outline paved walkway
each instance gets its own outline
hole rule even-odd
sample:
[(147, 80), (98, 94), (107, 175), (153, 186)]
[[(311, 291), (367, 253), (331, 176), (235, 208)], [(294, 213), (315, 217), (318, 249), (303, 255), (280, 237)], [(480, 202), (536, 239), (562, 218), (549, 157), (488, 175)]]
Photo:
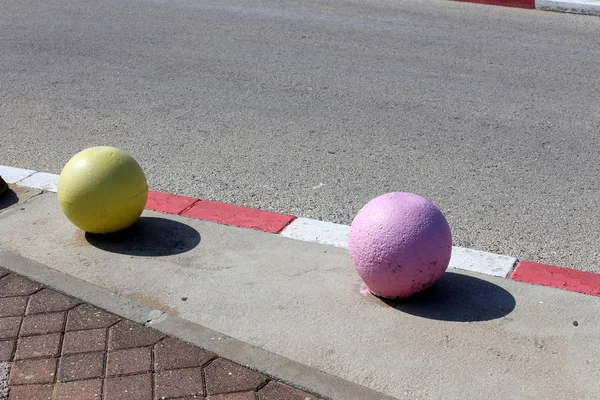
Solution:
[(274, 380), (260, 373), (222, 358), (215, 354), (117, 316), (4, 270), (0, 269), (0, 400), (99, 400), (194, 399), (223, 400), (312, 400), (316, 397)]

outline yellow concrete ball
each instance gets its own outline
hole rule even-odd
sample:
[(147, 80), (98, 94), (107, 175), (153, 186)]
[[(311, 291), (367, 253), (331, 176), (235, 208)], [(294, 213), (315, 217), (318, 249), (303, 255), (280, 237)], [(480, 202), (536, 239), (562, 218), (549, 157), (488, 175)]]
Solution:
[(75, 226), (89, 233), (110, 233), (124, 229), (132, 225), (140, 216), (146, 204), (148, 193), (148, 187), (145, 175), (139, 164), (127, 153), (117, 148), (106, 146), (99, 146), (86, 149), (73, 156), (64, 167), (59, 178), (57, 193), (58, 201), (65, 215)]

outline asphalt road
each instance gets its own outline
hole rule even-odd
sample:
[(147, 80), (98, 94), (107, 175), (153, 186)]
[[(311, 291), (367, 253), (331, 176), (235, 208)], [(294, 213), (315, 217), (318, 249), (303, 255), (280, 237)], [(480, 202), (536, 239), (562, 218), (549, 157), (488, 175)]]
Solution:
[(438, 1), (410, 0), (303, 1), (201, 0), (161, 1), (127, 0), (26, 2), (19, 0), (0, 0), (0, 164), (58, 173), (70, 156), (84, 148), (101, 143), (121, 147), (133, 154), (145, 168), (152, 189), (245, 205), (347, 224), (366, 201), (387, 191), (407, 191), (420, 194), (434, 201), (447, 216), (453, 230), (455, 244), (533, 260), (600, 272), (600, 18), (596, 17)]

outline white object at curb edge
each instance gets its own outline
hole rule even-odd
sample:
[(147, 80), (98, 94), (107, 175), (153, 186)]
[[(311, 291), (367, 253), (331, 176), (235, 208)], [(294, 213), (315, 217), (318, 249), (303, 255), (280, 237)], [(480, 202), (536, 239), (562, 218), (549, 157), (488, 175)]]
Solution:
[(585, 14), (600, 15), (600, 1), (596, 0), (535, 0), (535, 8), (541, 10), (546, 10), (562, 12)]

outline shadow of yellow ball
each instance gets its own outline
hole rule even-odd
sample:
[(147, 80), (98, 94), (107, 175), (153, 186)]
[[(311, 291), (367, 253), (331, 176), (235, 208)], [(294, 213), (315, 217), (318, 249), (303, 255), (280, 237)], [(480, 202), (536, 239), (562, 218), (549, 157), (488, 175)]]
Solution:
[(141, 167), (131, 155), (117, 148), (108, 146), (99, 146), (86, 149), (73, 156), (64, 167), (59, 178), (57, 193), (58, 201), (66, 217), (76, 226), (85, 232), (105, 234), (122, 230), (130, 226), (139, 218), (143, 211), (148, 197), (148, 187), (145, 175)]

